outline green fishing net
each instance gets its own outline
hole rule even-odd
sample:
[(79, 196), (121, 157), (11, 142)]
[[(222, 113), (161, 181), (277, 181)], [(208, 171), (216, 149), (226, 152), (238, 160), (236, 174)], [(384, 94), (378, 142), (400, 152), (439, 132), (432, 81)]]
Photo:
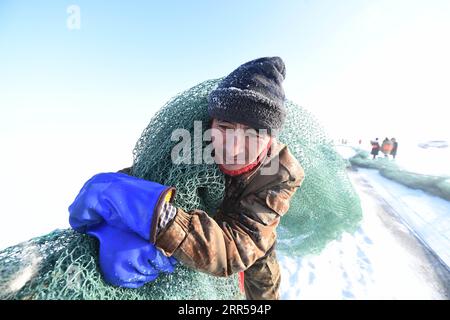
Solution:
[[(238, 299), (243, 297), (238, 290), (237, 276), (225, 278), (213, 277), (179, 265), (173, 274), (163, 274), (155, 282), (149, 283), (139, 289), (124, 289), (110, 286), (102, 280), (97, 263), (97, 244), (96, 240), (69, 230), (59, 230), (52, 233), (6, 249), (0, 252), (0, 298), (21, 299)], [(331, 141), (316, 119), (307, 110), (287, 100), (287, 121), (278, 139), (287, 145), (305, 169), (305, 180), (291, 201), (290, 209), (282, 219), (278, 232), (278, 252), (288, 255), (301, 255), (320, 252), (328, 242), (339, 238), (344, 231), (353, 232), (362, 216), (359, 200), (346, 174), (346, 163), (336, 152)], [(155, 114), (139, 139), (133, 152), (134, 161), (131, 173), (135, 176), (176, 187), (175, 205), (187, 210), (202, 209), (213, 215), (223, 198), (225, 178), (216, 164), (201, 162), (196, 164), (188, 161), (172, 161), (192, 159), (201, 155), (204, 149), (210, 143), (206, 138), (200, 143), (191, 143), (188, 151), (173, 155), (172, 150), (181, 141), (172, 135), (175, 129), (184, 129), (193, 137), (209, 129), (210, 120), (207, 113), (207, 96), (221, 79), (204, 82), (174, 97)]]
[(241, 299), (236, 277), (224, 278), (212, 277), (202, 273), (194, 272), (187, 268), (178, 266), (173, 274), (162, 274), (153, 282), (138, 289), (130, 289), (114, 287), (103, 281), (97, 263), (98, 245), (95, 239), (69, 229), (55, 231), (49, 234), (6, 249), (0, 253), (0, 299), (102, 299), (157, 300), (180, 299)]

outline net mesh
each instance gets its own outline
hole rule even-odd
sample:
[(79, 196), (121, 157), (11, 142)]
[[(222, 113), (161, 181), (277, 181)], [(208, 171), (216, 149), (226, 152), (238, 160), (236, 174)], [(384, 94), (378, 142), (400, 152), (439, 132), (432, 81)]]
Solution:
[[(96, 240), (70, 230), (58, 230), (52, 233), (6, 249), (0, 252), (0, 298), (19, 299), (238, 299), (244, 297), (239, 293), (237, 276), (225, 278), (213, 277), (179, 265), (173, 274), (163, 274), (155, 281), (147, 284), (139, 289), (126, 289), (110, 286), (103, 281), (97, 265), (98, 246)], [(329, 242), (340, 237), (344, 231), (354, 232), (362, 216), (359, 200), (346, 174), (346, 163), (336, 152), (331, 141), (316, 119), (305, 109), (287, 100), (287, 120), (278, 140), (288, 145), (291, 151), (305, 169), (305, 180), (291, 201), (290, 209), (282, 219), (278, 233), (278, 250), (292, 256), (319, 252)], [(172, 149), (180, 140), (170, 138), (173, 130), (183, 128), (192, 135), (201, 134), (209, 127), (210, 120), (207, 113), (207, 96), (221, 79), (204, 82), (174, 97), (157, 112), (141, 135), (133, 152), (134, 161), (132, 175), (176, 187), (175, 205), (187, 210), (202, 209), (213, 215), (223, 198), (225, 188), (223, 175), (215, 163), (185, 164), (174, 164), (172, 160)], [(210, 142), (206, 140), (199, 144), (191, 143), (190, 153), (180, 153), (179, 157), (196, 157)], [(202, 124), (200, 129), (194, 125), (195, 121)]]

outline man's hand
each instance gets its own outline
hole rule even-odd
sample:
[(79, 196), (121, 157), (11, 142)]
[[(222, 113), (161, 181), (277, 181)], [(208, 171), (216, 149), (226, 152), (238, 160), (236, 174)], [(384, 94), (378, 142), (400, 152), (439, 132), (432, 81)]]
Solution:
[(89, 229), (86, 233), (97, 238), (100, 243), (99, 261), (101, 270), (105, 280), (110, 284), (122, 287), (133, 288), (138, 288), (148, 282), (154, 281), (161, 272), (173, 272), (176, 261), (174, 258), (168, 258), (153, 245), (132, 232), (123, 231), (103, 223)]
[(160, 211), (165, 200), (170, 202), (174, 194), (174, 188), (165, 186), (160, 184), (131, 176), (121, 173), (101, 173), (94, 176), (85, 183), (74, 201), (69, 207), (70, 216), (69, 219), (70, 224), (76, 231), (85, 232), (91, 227), (104, 221), (109, 225), (119, 228), (125, 231), (131, 231), (136, 233), (144, 239), (149, 240), (154, 243), (156, 235), (156, 229)]

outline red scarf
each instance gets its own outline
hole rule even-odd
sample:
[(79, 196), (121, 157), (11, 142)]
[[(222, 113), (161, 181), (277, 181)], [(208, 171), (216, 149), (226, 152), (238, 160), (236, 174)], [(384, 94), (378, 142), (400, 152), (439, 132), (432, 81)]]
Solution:
[(219, 167), (222, 172), (227, 175), (232, 176), (236, 176), (249, 172), (255, 168), (260, 162), (266, 154), (270, 147), (272, 143), (272, 139), (271, 137), (267, 145), (262, 152), (258, 155), (257, 159), (253, 162), (244, 167), (237, 170), (228, 170), (224, 168), (222, 164), (219, 164)]

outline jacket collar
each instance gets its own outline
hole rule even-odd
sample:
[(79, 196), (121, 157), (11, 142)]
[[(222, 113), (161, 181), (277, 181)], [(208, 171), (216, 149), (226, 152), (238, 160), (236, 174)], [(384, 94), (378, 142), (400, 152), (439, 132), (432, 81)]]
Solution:
[(270, 163), (280, 152), (285, 146), (286, 145), (282, 143), (275, 139), (272, 139), (272, 142), (268, 150), (265, 154), (264, 156), (254, 169), (253, 169), (249, 172), (247, 172), (238, 176), (233, 177), (227, 176), (226, 177), (235, 179), (236, 180), (241, 181), (245, 184), (253, 178), (260, 171), (261, 167), (266, 165)]

